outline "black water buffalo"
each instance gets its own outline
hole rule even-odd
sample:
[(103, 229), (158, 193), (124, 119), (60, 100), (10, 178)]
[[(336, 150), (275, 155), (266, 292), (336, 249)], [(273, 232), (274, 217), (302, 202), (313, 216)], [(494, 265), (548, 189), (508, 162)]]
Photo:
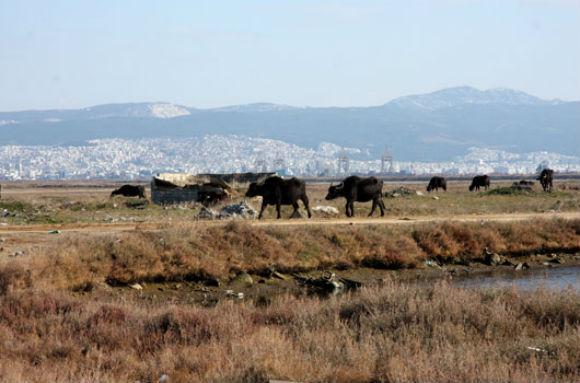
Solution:
[(346, 204), (346, 214), (348, 218), (354, 216), (354, 202), (364, 202), (373, 201), (372, 207), (369, 216), (372, 216), (377, 206), (378, 206), (381, 212), (381, 216), (384, 216), (385, 207), (382, 196), (383, 181), (374, 177), (362, 178), (355, 176), (346, 177), (343, 182), (336, 186), (330, 185), (326, 199), (327, 200), (331, 200), (340, 197), (345, 197), (347, 201)]
[(251, 197), (262, 196), (262, 204), (258, 219), (261, 219), (265, 208), (269, 205), (276, 205), (277, 217), (279, 220), (281, 217), (280, 211), (281, 205), (292, 205), (294, 209), (293, 213), (290, 218), (299, 216), (298, 207), (299, 209), (298, 200), (302, 201), (308, 214), (308, 218), (311, 218), (312, 214), (310, 209), (304, 181), (294, 178), (285, 180), (277, 176), (266, 178), (262, 183), (252, 182), (246, 193), (246, 197)]
[(522, 180), (518, 181), (513, 183), (521, 186), (528, 187), (533, 187), (535, 183), (534, 181)]
[(437, 176), (433, 176), (430, 180), (428, 185), (426, 189), (428, 193), (429, 192), (434, 191), (438, 191), (439, 188), (442, 188), (445, 192), (446, 190), (446, 185), (447, 187), (446, 179), (443, 177)]
[(208, 184), (204, 184), (200, 189), (198, 193), (197, 199), (203, 206), (208, 207), (226, 199), (230, 196), (227, 190)]
[(127, 197), (134, 197), (145, 198), (145, 190), (144, 186), (126, 185), (124, 185), (119, 188), (115, 190), (111, 193), (111, 197), (113, 197), (117, 195), (119, 195)]
[(534, 181), (520, 180), (521, 181), (517, 181), (512, 184), (512, 189), (516, 190), (529, 191), (533, 191), (534, 189)]
[(553, 187), (553, 177), (554, 171), (551, 169), (546, 169), (543, 169), (539, 176), (538, 175), (537, 180), (539, 180), (542, 187), (545, 192), (551, 192)]
[(478, 175), (474, 177), (473, 178), (472, 182), (469, 187), (469, 191), (473, 191), (474, 190), (479, 191), (480, 187), (484, 187), (486, 191), (489, 188), (490, 184), (490, 177), (487, 175)]
[(519, 181), (513, 182), (512, 186), (512, 189), (525, 191), (533, 191), (533, 187), (535, 183), (536, 182), (525, 180), (521, 180)]

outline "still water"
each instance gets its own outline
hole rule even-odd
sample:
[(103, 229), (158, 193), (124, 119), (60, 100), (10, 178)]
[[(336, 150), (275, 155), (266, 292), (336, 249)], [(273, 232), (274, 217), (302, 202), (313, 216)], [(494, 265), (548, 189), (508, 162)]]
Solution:
[(569, 267), (561, 266), (553, 268), (533, 270), (523, 270), (519, 272), (487, 274), (454, 279), (453, 284), (459, 287), (474, 288), (498, 288), (515, 287), (521, 290), (534, 290), (541, 287), (552, 290), (557, 290), (572, 289), (580, 292), (580, 266), (571, 266)]

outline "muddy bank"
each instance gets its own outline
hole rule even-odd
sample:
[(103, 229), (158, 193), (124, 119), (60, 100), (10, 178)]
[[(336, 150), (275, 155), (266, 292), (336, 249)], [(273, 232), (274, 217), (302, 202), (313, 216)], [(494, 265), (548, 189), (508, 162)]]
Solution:
[(102, 290), (107, 293), (138, 293), (147, 299), (164, 300), (182, 300), (210, 305), (217, 299), (246, 299), (263, 296), (268, 297), (286, 293), (297, 294), (319, 290), (344, 290), (380, 284), (387, 280), (428, 281), (432, 278), (454, 278), (492, 270), (511, 270), (522, 273), (534, 268), (567, 265), (578, 262), (580, 247), (580, 220), (543, 220), (522, 222), (440, 223), (426, 223), (404, 226), (372, 225), (272, 227), (258, 227), (238, 222), (218, 226), (196, 225), (169, 225), (156, 231), (136, 230), (118, 233), (73, 233), (45, 234), (54, 239), (41, 246), (29, 247), (27, 251), (17, 250), (24, 244), (14, 242), (18, 237), (10, 237), (3, 244), (5, 257), (0, 257), (0, 274), (5, 275), (6, 291), (21, 286), (48, 288), (84, 293)]
[[(396, 282), (428, 287), (441, 280), (449, 281), (452, 285), (463, 288), (509, 288), (514, 287), (524, 291), (532, 291), (538, 288), (546, 288), (554, 290), (572, 289), (580, 292), (580, 253), (570, 254), (563, 253), (559, 254), (535, 254), (523, 257), (502, 257), (503, 264), (489, 265), (482, 263), (474, 263), (467, 265), (437, 265), (430, 262), (416, 269), (390, 270), (365, 267), (349, 269), (332, 269), (286, 274), (273, 270), (268, 274), (257, 274), (239, 273), (226, 280), (218, 281), (219, 286), (190, 282), (150, 283), (145, 282), (122, 286), (113, 287), (103, 284), (93, 287), (106, 295), (118, 297), (128, 294), (153, 303), (189, 304), (212, 307), (222, 300), (241, 301), (251, 301), (258, 305), (268, 305), (274, 300), (286, 295), (299, 296), (317, 296), (323, 298), (335, 295), (354, 292), (363, 287), (379, 287), (387, 283)], [(83, 295), (88, 292), (78, 291)]]

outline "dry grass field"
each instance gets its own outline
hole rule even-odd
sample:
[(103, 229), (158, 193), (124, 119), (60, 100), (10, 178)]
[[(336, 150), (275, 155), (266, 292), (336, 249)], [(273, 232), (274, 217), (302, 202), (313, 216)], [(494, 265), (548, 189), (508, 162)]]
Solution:
[[(432, 195), (386, 198), (387, 218), (363, 219), (370, 206), (358, 205), (356, 220), (319, 216), (312, 220), (274, 221), (272, 208), (263, 223), (236, 221), (197, 221), (196, 209), (152, 206), (134, 210), (131, 199), (107, 197), (114, 185), (39, 188), (21, 184), (3, 185), (0, 209), (11, 213), (0, 219), (0, 382), (156, 382), (166, 373), (171, 382), (267, 382), (272, 379), (312, 382), (473, 382), (510, 381), (515, 382), (578, 381), (580, 370), (580, 293), (576, 290), (553, 291), (540, 288), (536, 291), (463, 289), (446, 282), (456, 273), (473, 273), (499, 269), (515, 273), (513, 265), (524, 262), (534, 269), (549, 263), (579, 264), (580, 260), (580, 182), (560, 183), (555, 193), (468, 193), (466, 183), (452, 183), (450, 190)], [(363, 281), (362, 289), (328, 297), (304, 295), (295, 278), (317, 276), (324, 270)], [(324, 201), (326, 185), (309, 185), (312, 205), (332, 205), (343, 211), (342, 201)], [(500, 254), (502, 265), (488, 266), (488, 254)], [(245, 292), (246, 299), (230, 298), (228, 290)], [(239, 277), (249, 275), (253, 282), (241, 287)], [(405, 184), (409, 189), (422, 190), (425, 185)], [(386, 185), (385, 191), (401, 186)]]
[(539, 290), (531, 295), (512, 290), (479, 291), (454, 288), (445, 283), (423, 286), (387, 282), (380, 288), (366, 288), (358, 293), (325, 299), (287, 296), (271, 301), (266, 298), (252, 302), (221, 301), (212, 309), (193, 305), (147, 302), (135, 295), (124, 295), (122, 299), (108, 294), (93, 294), (89, 298), (55, 290), (20, 290), (0, 293), (0, 380), (7, 382), (155, 382), (166, 373), (172, 382), (266, 382), (270, 379), (316, 382), (577, 382), (580, 371), (580, 296), (576, 291), (553, 292)]

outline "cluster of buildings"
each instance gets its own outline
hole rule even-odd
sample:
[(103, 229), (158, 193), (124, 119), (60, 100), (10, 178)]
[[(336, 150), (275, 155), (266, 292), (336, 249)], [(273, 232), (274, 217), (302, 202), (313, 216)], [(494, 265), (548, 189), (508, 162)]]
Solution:
[[(133, 140), (119, 139), (106, 139), (94, 140), (80, 146), (24, 146), (8, 145), (0, 146), (0, 179), (11, 180), (62, 179), (131, 179), (148, 178), (157, 173), (235, 173), (275, 171), (284, 175), (321, 176), (333, 176), (345, 173), (377, 174), (385, 172), (385, 163), (379, 159), (368, 159), (368, 154), (358, 149), (341, 147), (330, 143), (321, 143), (316, 149), (306, 148), (276, 140), (236, 136), (209, 135), (201, 138), (171, 139), (158, 138)], [(580, 172), (580, 157), (544, 152), (520, 154), (488, 149), (470, 148), (464, 156), (445, 162), (409, 162), (393, 161), (389, 163), (388, 172), (409, 175), (446, 174), (455, 175), (482, 173), (525, 174), (535, 173), (539, 166), (549, 166), (559, 172)]]

